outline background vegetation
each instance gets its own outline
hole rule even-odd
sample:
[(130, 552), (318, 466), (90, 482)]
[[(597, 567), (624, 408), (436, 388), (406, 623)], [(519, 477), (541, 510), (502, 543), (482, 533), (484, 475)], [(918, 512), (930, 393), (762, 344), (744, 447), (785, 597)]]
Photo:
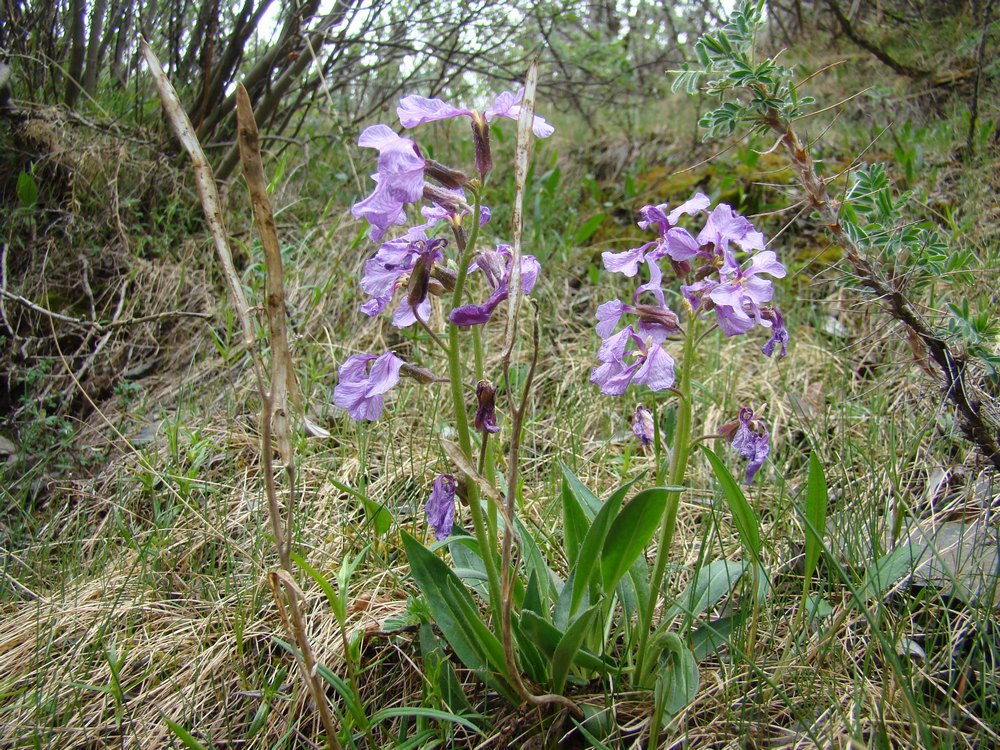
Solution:
[[(421, 508), (437, 466), (445, 391), (400, 389), (377, 430), (362, 430), (329, 403), (337, 366), (357, 351), (420, 349), (426, 341), (359, 314), (356, 279), (372, 247), (348, 208), (369, 190), (370, 159), (353, 145), (362, 126), (382, 118), (406, 92), (466, 102), (513, 85), (533, 53), (542, 57), (539, 109), (558, 128), (553, 140), (538, 144), (528, 190), (526, 244), (545, 267), (538, 289), (545, 341), (524, 444), (524, 515), (560, 548), (560, 461), (602, 493), (652, 466), (627, 431), (631, 405), (601, 397), (590, 383), (596, 306), (626, 287), (601, 269), (600, 252), (638, 245), (636, 210), (647, 203), (680, 202), (699, 189), (753, 217), (791, 271), (778, 289), (793, 343), (779, 368), (723, 341), (702, 354), (698, 410), (719, 425), (743, 403), (765, 404), (775, 447), (751, 493), (776, 585), (768, 601), (726, 599), (710, 613), (718, 619), (749, 606), (754, 621), (701, 663), (701, 690), (656, 741), (707, 746), (994, 746), (1000, 722), (996, 472), (961, 434), (934, 369), (904, 332), (859, 285), (801, 197), (794, 173), (767, 135), (741, 133), (706, 141), (696, 121), (709, 100), (670, 93), (671, 74), (693, 55), (690, 44), (725, 15), (715, 3), (416, 2), (262, 3), (5, 0), (0, 18), (0, 375), (0, 743), (16, 747), (182, 746), (185, 731), (205, 746), (305, 747), (318, 736), (318, 723), (292, 665), (264, 573), (274, 565), (265, 529), (252, 372), (203, 223), (192, 176), (165, 122), (138, 53), (139, 32), (159, 53), (223, 181), (228, 223), (244, 284), (259, 305), (264, 270), (235, 151), (231, 96), (236, 80), (246, 83), (262, 133), (284, 257), (293, 353), (312, 428), (296, 434), (302, 491), (295, 541), (311, 567), (333, 582), (342, 571), (343, 629), (322, 587), (303, 576), (310, 632), (320, 662), (338, 675), (356, 664), (361, 713), (415, 705), (489, 719), (472, 728), (432, 718), (388, 716), (371, 731), (376, 744), (510, 745), (559, 741), (627, 746), (641, 738), (651, 697), (576, 686), (581, 699), (608, 710), (585, 733), (536, 713), (511, 712), (459, 669), (469, 706), (453, 700), (437, 658), (421, 646), (420, 607), (401, 552), (398, 528), (425, 537)], [(945, 242), (926, 268), (884, 255), (924, 314), (945, 326), (983, 396), (983, 410), (995, 412), (1000, 243), (997, 14), (993, 0), (858, 2), (769, 2), (768, 35), (757, 42), (792, 67), (817, 112), (795, 123), (837, 197), (865, 162), (885, 161), (902, 225), (939, 231)], [(697, 465), (679, 517), (669, 585), (680, 592), (698, 560), (740, 550), (708, 465)], [(805, 526), (799, 514), (811, 451), (825, 465), (830, 497), (813, 624), (792, 618), (800, 594)], [(513, 130), (496, 129), (497, 192), (512, 191)], [(439, 157), (471, 159), (465, 146), (438, 138)], [(500, 206), (493, 227), (501, 235), (510, 215)], [(348, 727), (360, 726), (331, 690)]]

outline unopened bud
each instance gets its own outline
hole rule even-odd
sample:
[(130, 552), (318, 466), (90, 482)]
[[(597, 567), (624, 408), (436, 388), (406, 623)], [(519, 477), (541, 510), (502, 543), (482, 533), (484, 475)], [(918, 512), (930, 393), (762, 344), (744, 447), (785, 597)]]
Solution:
[(467, 202), (458, 194), (434, 185), (425, 184), (423, 190), (423, 197), (427, 200), (439, 206), (453, 216), (459, 216), (472, 210)]
[(481, 177), (485, 179), (488, 172), (491, 171), (493, 165), (492, 161), (488, 122), (478, 113), (474, 113), (472, 120), (473, 139), (475, 150), (475, 166)]
[(495, 400), (495, 387), (487, 380), (480, 380), (476, 390), (478, 404), (474, 419), (475, 429), (483, 433), (495, 433), (499, 431), (496, 421)]
[(677, 261), (671, 258), (670, 261), (671, 266), (677, 278), (682, 279), (686, 278), (691, 271), (691, 265), (687, 260), (681, 261)]
[(426, 299), (428, 291), (430, 276), (429, 264), (433, 263), (433, 258), (422, 254), (414, 266), (410, 273), (407, 297), (407, 304), (414, 308)]
[(432, 179), (444, 187), (452, 190), (461, 188), (468, 180), (467, 175), (459, 170), (448, 167), (434, 160), (425, 159), (424, 173), (427, 178)]
[(453, 291), (457, 282), (457, 273), (453, 270), (446, 267), (439, 263), (435, 263), (431, 269), (431, 274), (432, 280), (438, 282), (444, 290), (449, 292)]
[(713, 264), (707, 264), (699, 267), (695, 272), (695, 281), (702, 281), (717, 270), (716, 266)]
[(677, 315), (667, 308), (654, 305), (642, 304), (636, 304), (636, 308), (640, 322), (659, 326), (671, 332), (680, 331), (679, 319)]
[(442, 379), (437, 377), (430, 370), (408, 363), (404, 362), (400, 369), (400, 375), (411, 378), (417, 382), (424, 385), (436, 382), (441, 382)]

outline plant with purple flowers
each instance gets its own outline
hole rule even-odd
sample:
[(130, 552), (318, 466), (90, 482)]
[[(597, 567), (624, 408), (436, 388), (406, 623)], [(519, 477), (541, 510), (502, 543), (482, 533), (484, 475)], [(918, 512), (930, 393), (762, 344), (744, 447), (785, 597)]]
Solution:
[[(391, 314), (394, 327), (421, 326), (432, 345), (424, 356), (444, 351), (458, 444), (441, 441), (449, 463), (436, 475), (425, 506), (428, 526), (439, 548), (447, 548), (455, 562), (454, 569), (411, 535), (401, 532), (412, 575), (433, 618), (458, 658), (512, 703), (560, 704), (579, 716), (582, 710), (565, 695), (570, 684), (627, 671), (634, 687), (653, 687), (661, 678), (660, 661), (674, 659), (690, 674), (690, 651), (676, 648), (676, 634), (654, 634), (653, 625), (691, 445), (691, 382), (698, 341), (714, 327), (731, 337), (759, 326), (772, 332), (763, 352), (784, 354), (788, 337), (780, 313), (772, 305), (772, 279), (785, 276), (785, 269), (749, 221), (724, 204), (716, 206), (701, 192), (672, 210), (667, 204), (645, 206), (640, 212), (639, 228), (656, 233), (656, 239), (623, 253), (604, 253), (605, 268), (632, 278), (646, 271), (629, 300), (612, 299), (598, 307), (597, 330), (601, 343), (590, 379), (605, 395), (621, 396), (633, 385), (653, 393), (632, 415), (633, 434), (656, 455), (655, 486), (629, 496), (630, 482), (600, 502), (567, 467), (563, 469), (564, 555), (570, 570), (562, 578), (515, 512), (521, 432), (538, 356), (539, 324), (535, 309), (532, 358), (518, 399), (509, 369), (520, 297), (531, 294), (543, 269), (537, 258), (520, 252), (520, 219), (515, 218), (513, 241), (480, 248), (480, 231), (491, 216), (483, 201), (493, 160), (489, 126), (499, 118), (518, 119), (518, 175), (514, 215), (519, 218), (530, 133), (545, 138), (553, 128), (533, 112), (533, 95), (502, 93), (483, 112), (417, 96), (405, 96), (396, 112), (404, 128), (461, 117), (471, 120), (477, 178), (425, 158), (416, 142), (380, 124), (365, 130), (359, 143), (379, 151), (374, 191), (354, 206), (355, 216), (367, 219), (378, 247), (365, 264), (360, 286), (367, 296), (360, 309), (370, 317)], [(427, 385), (446, 380), (387, 351), (383, 355), (354, 354), (341, 367), (333, 402), (356, 420), (374, 420), (382, 414), (385, 394), (406, 374)], [(749, 460), (748, 481), (759, 471), (768, 453), (768, 431), (755, 413), (746, 408), (728, 436), (739, 455)], [(486, 376), (486, 329), (505, 300), (509, 313), (498, 381), (506, 391), (505, 414), (498, 413), (498, 389)], [(677, 396), (669, 480), (661, 456), (665, 446), (655, 406), (664, 393)], [(506, 477), (497, 477), (498, 432), (507, 429)], [(642, 554), (656, 534), (660, 539), (652, 572)], [(463, 351), (471, 341), (474, 381), (468, 382)], [(491, 612), (491, 620), (482, 619), (471, 593), (477, 593)], [(423, 223), (402, 228), (418, 203)], [(697, 237), (680, 224), (704, 217)], [(468, 507), (472, 531), (467, 533), (458, 512)], [(679, 280), (679, 289), (668, 288), (665, 272)], [(687, 687), (697, 687), (697, 665)], [(484, 296), (471, 292), (479, 278)]]
[[(771, 278), (783, 278), (787, 272), (774, 251), (765, 249), (764, 236), (729, 206), (721, 203), (709, 212), (710, 198), (700, 193), (670, 211), (668, 204), (648, 205), (639, 210), (639, 228), (657, 231), (657, 239), (625, 252), (602, 254), (606, 270), (632, 278), (645, 266), (649, 279), (635, 288), (632, 306), (615, 299), (598, 307), (596, 330), (601, 341), (591, 379), (605, 395), (620, 396), (632, 385), (645, 386), (654, 393), (671, 392), (677, 399), (677, 416), (669, 469), (669, 491), (661, 521), (655, 563), (648, 580), (648, 599), (639, 610), (638, 643), (634, 676), (637, 685), (649, 684), (658, 657), (649, 636), (672, 542), (680, 494), (691, 453), (692, 404), (691, 375), (699, 341), (716, 327), (728, 338), (748, 333), (757, 325), (772, 332), (760, 351), (770, 357), (780, 344), (779, 358), (785, 355), (788, 336), (781, 313), (771, 304), (774, 294)], [(751, 482), (769, 454), (769, 432), (751, 409), (741, 409), (740, 418), (716, 437), (727, 437), (738, 454), (749, 461), (745, 480)], [(667, 480), (655, 399), (650, 397), (651, 409), (640, 405), (632, 417), (633, 429), (643, 445), (654, 447), (657, 485)], [(680, 284), (674, 294), (686, 316), (684, 321), (667, 306), (662, 263), (666, 263)], [(707, 215), (697, 236), (678, 224), (685, 216), (695, 217)], [(675, 333), (682, 339), (679, 363), (666, 349)], [(617, 329), (624, 315), (634, 315), (638, 320)], [(732, 502), (746, 504), (741, 492)], [(652, 298), (655, 304), (640, 304), (639, 299)], [(726, 471), (720, 461), (712, 465)], [(705, 322), (711, 326), (702, 333)]]

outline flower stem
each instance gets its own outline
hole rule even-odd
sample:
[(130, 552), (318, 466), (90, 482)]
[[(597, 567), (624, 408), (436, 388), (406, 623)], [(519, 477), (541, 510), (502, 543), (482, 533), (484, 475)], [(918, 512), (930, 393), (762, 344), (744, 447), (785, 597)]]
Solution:
[[(634, 675), (636, 686), (647, 685), (648, 672), (652, 662), (648, 653), (653, 614), (657, 604), (673, 539), (680, 499), (680, 490), (671, 490), (668, 494), (660, 531), (650, 586), (649, 600), (640, 613), (639, 638)], [(687, 326), (677, 387), (679, 392), (677, 420), (673, 438), (670, 486), (680, 486), (684, 480), (689, 457), (692, 414), (691, 397), (691, 376), (697, 333), (697, 317), (692, 315)], [(657, 477), (659, 481), (660, 470), (658, 466)]]
[[(473, 482), (469, 482), (467, 488), (469, 507), (486, 572), (492, 612), (496, 622), (500, 622), (501, 593), (500, 580), (496, 562), (496, 536), (490, 534), (483, 514), (479, 487)], [(460, 449), (472, 461), (473, 452), (462, 380), (462, 353), (458, 326), (451, 324), (448, 329), (448, 354), (450, 386)], [(453, 310), (462, 304), (468, 266), (471, 262), (478, 233), (478, 219), (481, 203), (480, 193), (475, 192), (473, 228), (467, 241), (460, 226), (455, 226), (454, 232), (460, 256), (452, 302)]]

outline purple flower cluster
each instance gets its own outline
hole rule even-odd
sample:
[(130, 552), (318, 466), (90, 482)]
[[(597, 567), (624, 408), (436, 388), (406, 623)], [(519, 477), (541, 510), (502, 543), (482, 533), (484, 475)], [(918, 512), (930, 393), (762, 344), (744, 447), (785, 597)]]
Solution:
[[(770, 329), (773, 335), (761, 350), (770, 357), (779, 345), (781, 357), (785, 355), (788, 336), (780, 312), (769, 304), (774, 294), (770, 277), (781, 278), (787, 273), (773, 251), (764, 249), (764, 236), (728, 205), (719, 204), (709, 213), (710, 199), (701, 192), (672, 210), (665, 204), (644, 206), (640, 211), (639, 228), (656, 231), (657, 238), (636, 248), (619, 253), (605, 252), (602, 257), (606, 269), (633, 278), (644, 264), (648, 269), (649, 281), (636, 287), (631, 305), (616, 299), (599, 306), (597, 332), (603, 341), (591, 379), (607, 395), (621, 395), (630, 382), (645, 384), (653, 390), (668, 388), (673, 384), (674, 362), (661, 347), (668, 335), (679, 330), (679, 319), (665, 304), (660, 262), (667, 259), (677, 276), (691, 282), (681, 285), (681, 292), (694, 313), (704, 316), (714, 312), (716, 324), (728, 337), (748, 332), (755, 324)], [(677, 225), (682, 216), (707, 214), (705, 225), (697, 236)], [(626, 314), (636, 318), (619, 332), (618, 326)], [(738, 250), (751, 254), (742, 262), (737, 256)]]
[[(429, 320), (432, 297), (454, 289), (457, 276), (454, 263), (447, 263), (444, 252), (449, 241), (432, 236), (432, 230), (443, 220), (457, 227), (472, 210), (462, 186), (471, 187), (465, 174), (424, 157), (416, 143), (383, 123), (364, 129), (357, 144), (378, 151), (374, 191), (351, 208), (355, 218), (368, 220), (371, 239), (382, 244), (365, 264), (360, 286), (367, 297), (360, 310), (372, 318), (393, 307), (392, 324), (401, 328)], [(380, 418), (385, 393), (397, 384), (402, 373), (425, 383), (437, 380), (430, 372), (403, 362), (392, 352), (353, 355), (340, 367), (333, 402), (356, 420), (374, 420)], [(404, 129), (434, 121), (463, 117), (471, 118), (476, 149), (476, 165), (482, 177), (489, 171), (489, 123), (497, 118), (519, 119), (524, 89), (514, 92), (501, 92), (483, 112), (419, 96), (404, 96), (396, 111)], [(466, 270), (483, 274), (490, 296), (480, 304), (468, 304), (453, 309), (448, 319), (457, 326), (481, 325), (489, 321), (496, 307), (509, 296), (512, 265), (511, 247), (501, 244), (494, 249), (477, 253)], [(536, 257), (523, 255), (520, 262), (521, 289), (527, 294), (533, 289), (541, 269)], [(408, 204), (426, 201), (420, 210), (425, 223), (409, 228), (402, 236), (381, 240), (392, 227), (406, 224)], [(498, 431), (492, 397), (487, 402), (481, 397), (476, 429), (490, 433)], [(549, 137), (555, 129), (542, 118), (535, 115), (532, 128), (537, 137)], [(480, 205), (479, 226), (483, 226), (492, 218), (490, 208)], [(406, 291), (394, 305), (399, 290)]]

